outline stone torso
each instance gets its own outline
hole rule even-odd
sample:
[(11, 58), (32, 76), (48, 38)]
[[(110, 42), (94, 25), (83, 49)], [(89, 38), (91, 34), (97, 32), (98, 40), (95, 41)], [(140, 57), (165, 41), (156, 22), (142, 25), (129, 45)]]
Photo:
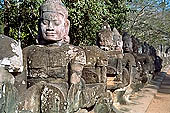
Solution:
[(122, 66), (121, 62), (122, 63), (121, 61), (123, 57), (123, 55), (121, 51), (117, 51), (111, 50), (110, 51), (106, 51), (107, 54), (109, 59), (108, 59), (107, 74), (116, 74), (120, 73), (121, 69), (122, 69), (121, 64)]
[(81, 48), (83, 49), (86, 55), (86, 64), (83, 69), (83, 73), (82, 75), (83, 79), (87, 82), (85, 83), (100, 83), (100, 82), (104, 83), (106, 78), (105, 76), (106, 72), (104, 71), (106, 71), (106, 67), (108, 64), (108, 58), (106, 52), (102, 50), (96, 46), (82, 46)]
[(44, 46), (40, 45), (36, 45), (38, 46), (31, 46), (23, 50), (26, 52), (24, 56), (24, 62), (26, 66), (26, 69), (28, 78), (36, 80), (34, 79), (40, 80), (38, 79), (49, 81), (57, 79), (61, 79), (63, 82), (63, 79), (66, 83), (68, 80), (68, 71), (69, 65), (71, 62), (78, 63), (85, 62), (85, 59), (81, 58), (81, 54), (83, 54), (83, 52), (77, 47), (76, 47), (69, 45), (64, 45), (60, 47), (53, 45)]
[(107, 63), (107, 58), (108, 58), (105, 52), (105, 51), (102, 50), (96, 46), (83, 46), (85, 47), (80, 47), (85, 51), (86, 55), (87, 62), (85, 66), (86, 67), (95, 67), (96, 65), (99, 66), (107, 66), (108, 62)]

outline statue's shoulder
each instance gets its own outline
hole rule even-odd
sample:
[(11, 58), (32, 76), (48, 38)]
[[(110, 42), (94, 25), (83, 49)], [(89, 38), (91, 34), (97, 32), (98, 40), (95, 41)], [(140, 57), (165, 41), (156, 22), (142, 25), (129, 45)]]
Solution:
[(26, 47), (22, 50), (28, 50), (38, 48), (44, 48), (46, 46), (42, 45), (31, 45)]
[(0, 41), (1, 39), (0, 43), (3, 45), (7, 44), (5, 43), (1, 43), (3, 42), (7, 42), (8, 45), (9, 42), (13, 43), (17, 43), (17, 41), (5, 35), (1, 34), (0, 35)]
[(33, 52), (37, 52), (37, 50), (40, 51), (40, 50), (44, 50), (46, 47), (43, 45), (30, 45), (30, 46), (23, 48), (23, 55), (25, 55), (29, 54)]
[(69, 44), (65, 44), (61, 46), (60, 49), (62, 51), (70, 54), (72, 53), (76, 54), (75, 53), (78, 55), (79, 54), (85, 54), (84, 50), (81, 48), (81, 47)]
[(135, 59), (134, 55), (130, 53), (124, 53), (124, 59)]
[(114, 33), (110, 30), (106, 29), (102, 29), (98, 32), (101, 33)]
[(93, 56), (100, 56), (107, 57), (107, 55), (105, 51), (101, 49), (97, 46), (80, 46), (80, 48), (82, 48), (86, 53), (87, 54), (91, 54)]
[(131, 53), (124, 53), (124, 56), (135, 56)]
[(61, 46), (62, 48), (73, 49), (77, 50), (81, 50), (83, 49), (79, 46), (77, 46), (70, 44), (65, 44)]
[(104, 51), (97, 46), (80, 46), (85, 52), (87, 59), (87, 61), (92, 62), (93, 62), (97, 61), (98, 63), (98, 65), (103, 65), (107, 64), (108, 57), (105, 51)]
[(121, 51), (109, 50), (111, 51), (106, 51), (106, 52), (109, 57), (122, 58), (123, 58), (123, 53)]

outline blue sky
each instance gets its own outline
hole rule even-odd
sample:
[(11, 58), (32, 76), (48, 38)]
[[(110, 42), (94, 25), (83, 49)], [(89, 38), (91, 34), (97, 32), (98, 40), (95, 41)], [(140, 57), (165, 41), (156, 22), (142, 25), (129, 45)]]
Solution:
[[(165, 0), (166, 4), (166, 9), (170, 9), (170, 0)], [(160, 3), (164, 0), (158, 0), (159, 4)]]

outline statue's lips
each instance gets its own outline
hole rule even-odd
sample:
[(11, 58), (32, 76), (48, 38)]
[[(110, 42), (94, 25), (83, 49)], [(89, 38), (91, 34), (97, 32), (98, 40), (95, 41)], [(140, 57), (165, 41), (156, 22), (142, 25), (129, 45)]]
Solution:
[(57, 33), (51, 32), (46, 32), (46, 36), (55, 36), (56, 34)]
[(127, 47), (123, 48), (128, 51), (130, 49)]

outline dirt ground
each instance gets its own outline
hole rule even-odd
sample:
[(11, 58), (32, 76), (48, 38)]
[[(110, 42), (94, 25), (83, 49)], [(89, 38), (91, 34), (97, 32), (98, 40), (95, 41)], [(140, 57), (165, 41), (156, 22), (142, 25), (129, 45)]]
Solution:
[(168, 72), (168, 74), (163, 81), (161, 86), (159, 90), (158, 91), (158, 92), (155, 97), (152, 101), (148, 108), (146, 113), (170, 113), (170, 70), (168, 70), (167, 74)]

